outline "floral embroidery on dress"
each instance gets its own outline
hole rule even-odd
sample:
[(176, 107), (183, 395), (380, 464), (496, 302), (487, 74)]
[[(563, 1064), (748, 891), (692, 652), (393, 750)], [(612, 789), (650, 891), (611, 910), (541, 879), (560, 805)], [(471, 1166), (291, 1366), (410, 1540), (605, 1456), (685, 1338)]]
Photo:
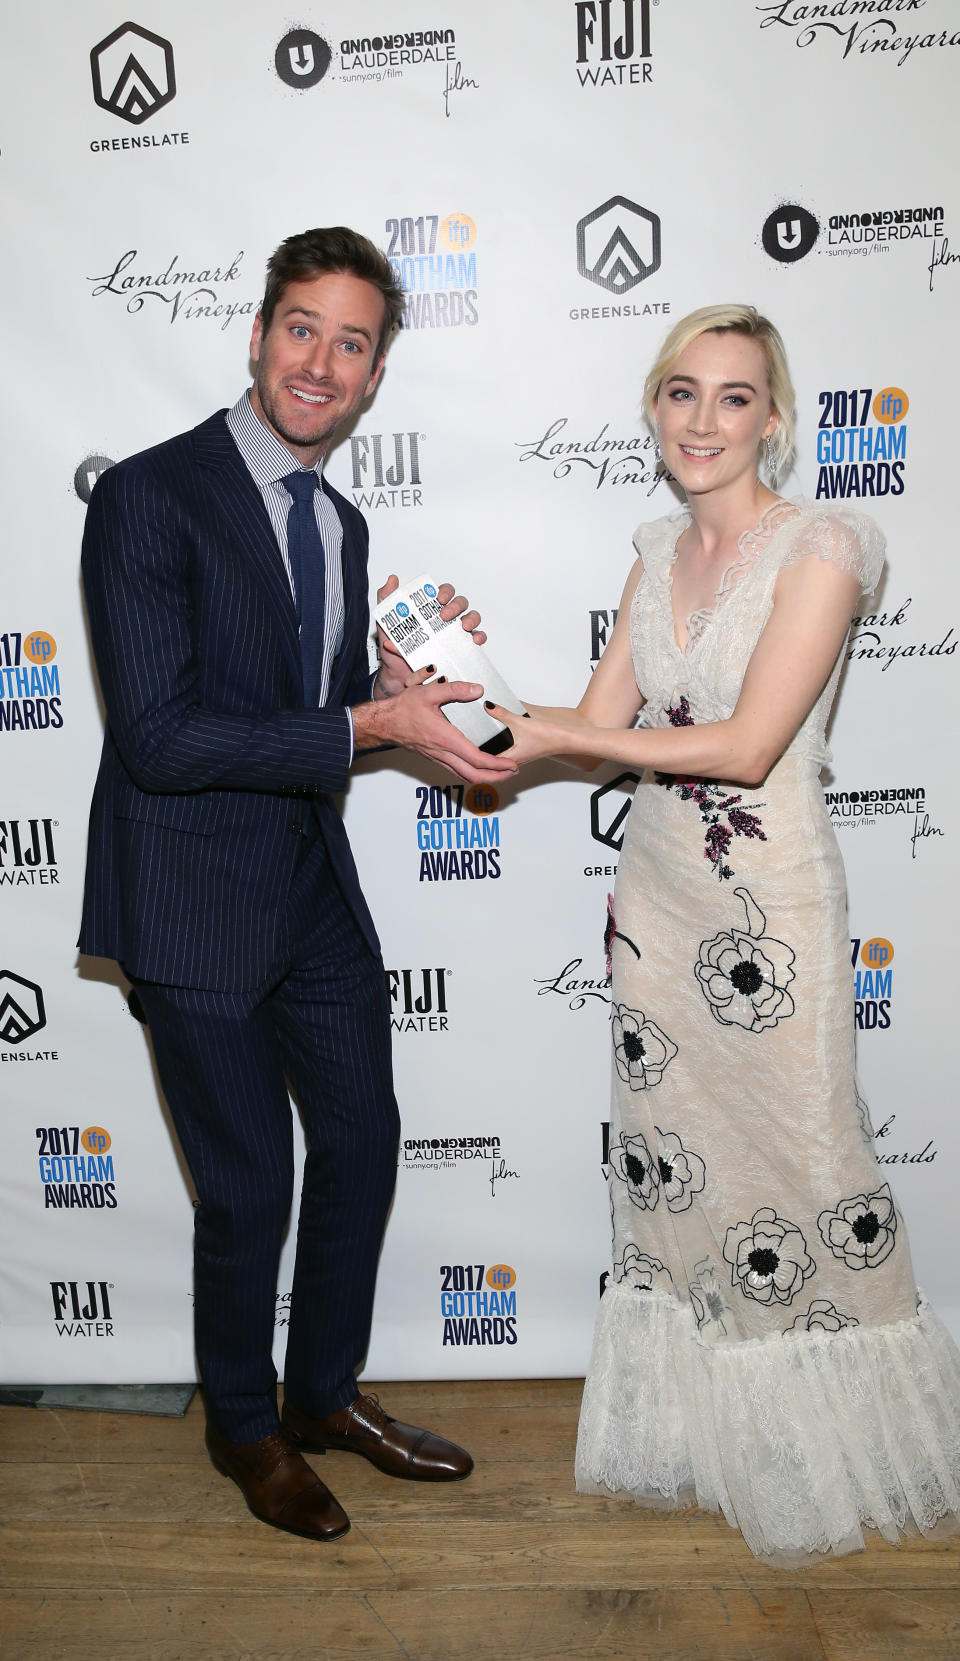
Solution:
[(722, 1254), (731, 1267), (731, 1284), (747, 1297), (764, 1304), (777, 1303), (787, 1306), (801, 1289), (804, 1281), (816, 1271), (816, 1264), (807, 1251), (806, 1242), (799, 1228), (793, 1222), (779, 1217), (773, 1207), (761, 1207), (749, 1221), (727, 1228)]
[(728, 1311), (724, 1299), (722, 1283), (717, 1270), (707, 1257), (697, 1262), (694, 1267), (697, 1278), (688, 1288), (698, 1326), (701, 1331), (715, 1329), (718, 1334), (726, 1338), (727, 1332), (724, 1317)]
[(619, 1076), (634, 1091), (650, 1088), (660, 1083), (664, 1071), (678, 1052), (677, 1047), (661, 1029), (641, 1012), (632, 1010), (622, 1004), (615, 1004), (612, 1012), (614, 1057)]
[(680, 1138), (675, 1132), (664, 1133), (656, 1126), (658, 1140), (658, 1163), (663, 1195), (671, 1212), (685, 1211), (691, 1207), (694, 1195), (704, 1191), (706, 1164), (699, 1155), (684, 1147)]
[(834, 1334), (843, 1328), (859, 1326), (860, 1322), (857, 1318), (843, 1314), (836, 1309), (835, 1305), (825, 1298), (813, 1300), (805, 1313), (797, 1316), (786, 1332), (822, 1331)]
[(860, 1089), (859, 1081), (855, 1076), (854, 1085), (860, 1130), (865, 1142), (872, 1148), (875, 1144), (875, 1135), (870, 1117), (868, 1105)]
[(673, 1288), (672, 1276), (661, 1261), (641, 1252), (635, 1243), (628, 1243), (625, 1248), (622, 1257), (614, 1261), (613, 1278), (616, 1283), (627, 1284), (637, 1291), (648, 1291), (652, 1289), (654, 1274), (664, 1274)]
[(659, 1165), (652, 1157), (643, 1134), (637, 1133), (632, 1135), (622, 1135), (617, 1143), (610, 1148), (609, 1161), (611, 1172), (621, 1181), (625, 1183), (629, 1200), (640, 1210), (654, 1210), (659, 1200), (660, 1186)]
[(875, 1268), (885, 1261), (894, 1248), (897, 1225), (897, 1216), (889, 1184), (883, 1184), (877, 1191), (842, 1200), (835, 1211), (823, 1211), (817, 1219), (821, 1236), (835, 1257), (851, 1269)]
[[(701, 821), (707, 827), (704, 839), (704, 856), (721, 881), (734, 875), (733, 867), (725, 863), (734, 836), (767, 841), (758, 814), (741, 807), (742, 793), (729, 794), (725, 788), (713, 781), (661, 773), (656, 773), (658, 784), (675, 791), (682, 801), (694, 801), (698, 807)], [(667, 712), (670, 724), (676, 727), (695, 725), (687, 697), (682, 694), (676, 707), (669, 708)], [(727, 823), (721, 823), (721, 815), (726, 815)]]
[(746, 888), (738, 888), (734, 892), (742, 901), (746, 914), (747, 928), (721, 932), (711, 940), (702, 942), (695, 973), (715, 1018), (723, 1025), (737, 1025), (749, 1031), (758, 1032), (771, 1028), (794, 1013), (794, 1000), (786, 989), (795, 977), (795, 953), (787, 944), (766, 933), (766, 918)]
[(614, 939), (619, 939), (631, 949), (639, 961), (641, 954), (635, 943), (617, 929), (614, 907), (614, 895), (607, 893), (607, 914), (604, 932), (604, 949), (606, 956), (606, 971), (608, 980), (612, 974), (612, 947)]

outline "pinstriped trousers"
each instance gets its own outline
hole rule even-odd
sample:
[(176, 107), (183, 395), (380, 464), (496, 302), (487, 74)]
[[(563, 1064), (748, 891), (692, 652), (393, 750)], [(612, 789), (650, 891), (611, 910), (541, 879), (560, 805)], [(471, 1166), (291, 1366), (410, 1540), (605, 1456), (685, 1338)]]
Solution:
[(195, 1216), (194, 1286), (197, 1358), (209, 1415), (229, 1439), (239, 1442), (258, 1440), (277, 1431), (276, 1374), (272, 1359), (278, 1266), (293, 1197), (293, 1145), (288, 1083), (301, 1113), (307, 1142), (284, 1374), (287, 1397), (305, 1412), (322, 1417), (350, 1403), (357, 1393), (355, 1373), (368, 1345), (379, 1249), (396, 1178), (399, 1117), (393, 1090), (389, 1017), (383, 963), (371, 953), (328, 868), (325, 881), (311, 886), (309, 929), (299, 945), (294, 966), (266, 995), (224, 994), (136, 982), (150, 1028), (159, 1077), (200, 1200)]

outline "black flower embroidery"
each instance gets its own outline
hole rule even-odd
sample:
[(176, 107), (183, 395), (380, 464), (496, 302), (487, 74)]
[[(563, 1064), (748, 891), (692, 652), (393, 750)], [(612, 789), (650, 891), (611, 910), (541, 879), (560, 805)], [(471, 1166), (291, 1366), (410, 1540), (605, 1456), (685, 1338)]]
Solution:
[(731, 1284), (748, 1297), (764, 1304), (773, 1302), (788, 1305), (817, 1266), (807, 1251), (805, 1238), (795, 1224), (778, 1216), (772, 1207), (762, 1207), (755, 1212), (752, 1219), (727, 1228), (722, 1255), (731, 1267)]
[(840, 1313), (832, 1302), (826, 1299), (813, 1300), (806, 1313), (798, 1315), (790, 1327), (784, 1330), (791, 1332), (816, 1331), (835, 1333), (844, 1328), (858, 1326), (859, 1322), (856, 1318)]
[(677, 1046), (651, 1021), (642, 1012), (631, 1010), (623, 1004), (615, 1004), (612, 1015), (615, 1064), (620, 1077), (634, 1092), (658, 1085), (666, 1068), (677, 1053)]
[[(725, 861), (734, 837), (767, 840), (758, 813), (742, 808), (742, 793), (730, 794), (724, 786), (714, 781), (657, 772), (658, 784), (675, 791), (681, 800), (694, 802), (698, 808), (701, 821), (705, 826), (704, 855), (720, 880), (728, 879), (734, 875), (733, 869)], [(667, 714), (671, 725), (678, 727), (695, 725), (686, 696), (681, 696), (676, 707), (668, 709)], [(722, 823), (722, 816), (726, 816), (727, 824)]]
[(859, 1082), (856, 1078), (854, 1084), (859, 1125), (863, 1140), (873, 1148), (875, 1135), (870, 1117), (868, 1105), (860, 1089)]
[(701, 1331), (715, 1331), (725, 1337), (727, 1333), (724, 1317), (728, 1312), (724, 1297), (724, 1290), (717, 1270), (707, 1257), (695, 1264), (697, 1279), (689, 1285), (688, 1289), (693, 1305), (698, 1327)]
[(833, 1255), (852, 1269), (875, 1268), (885, 1261), (894, 1248), (897, 1223), (897, 1217), (889, 1184), (883, 1184), (875, 1193), (857, 1195), (841, 1201), (836, 1211), (823, 1211), (817, 1220), (820, 1234)]
[(673, 1132), (664, 1133), (656, 1126), (658, 1140), (658, 1163), (663, 1195), (671, 1212), (685, 1211), (691, 1207), (693, 1196), (703, 1191), (705, 1184), (705, 1165), (703, 1159), (696, 1153), (684, 1147), (679, 1136)]
[(739, 888), (733, 892), (743, 901), (748, 928), (721, 932), (711, 940), (702, 942), (695, 972), (713, 1015), (723, 1025), (737, 1025), (753, 1033), (765, 1030), (794, 1014), (794, 1001), (786, 988), (794, 979), (795, 953), (787, 944), (766, 933), (766, 918), (746, 888)]
[(607, 893), (607, 914), (604, 932), (604, 947), (606, 962), (606, 971), (608, 979), (612, 976), (612, 947), (614, 939), (619, 939), (632, 950), (637, 959), (641, 958), (641, 954), (635, 943), (618, 930), (614, 910), (614, 895)]
[(617, 1178), (625, 1183), (629, 1200), (641, 1210), (653, 1210), (659, 1201), (660, 1177), (658, 1164), (652, 1157), (643, 1134), (637, 1133), (633, 1135), (622, 1135), (610, 1151), (609, 1159), (611, 1171)]
[(614, 1261), (613, 1278), (615, 1282), (628, 1285), (638, 1291), (648, 1291), (652, 1289), (655, 1275), (661, 1274), (666, 1276), (672, 1288), (672, 1277), (661, 1261), (641, 1252), (635, 1243), (628, 1243), (625, 1248), (622, 1257)]

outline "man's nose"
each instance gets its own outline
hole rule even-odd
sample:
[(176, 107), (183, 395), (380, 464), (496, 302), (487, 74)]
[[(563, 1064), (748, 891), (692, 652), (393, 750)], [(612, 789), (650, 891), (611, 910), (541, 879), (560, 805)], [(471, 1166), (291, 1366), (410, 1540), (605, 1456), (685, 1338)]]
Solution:
[(325, 377), (329, 374), (332, 364), (333, 348), (332, 343), (315, 338), (302, 361), (304, 369), (309, 373), (319, 378)]

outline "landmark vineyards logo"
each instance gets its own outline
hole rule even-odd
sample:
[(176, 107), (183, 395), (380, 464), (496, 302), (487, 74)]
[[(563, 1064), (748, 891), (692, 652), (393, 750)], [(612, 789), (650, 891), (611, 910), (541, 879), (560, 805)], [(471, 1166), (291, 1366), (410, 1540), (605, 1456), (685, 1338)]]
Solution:
[(575, 0), (576, 34), (576, 73), (581, 88), (603, 88), (646, 85), (652, 81), (652, 69), (650, 37), (651, 0)]
[(86, 279), (91, 285), (91, 299), (118, 298), (123, 304), (123, 310), (132, 315), (154, 312), (162, 315), (166, 305), (169, 324), (216, 320), (222, 333), (236, 317), (254, 317), (258, 306), (257, 298), (237, 299), (223, 293), (226, 285), (240, 282), (244, 250), (240, 249), (228, 262), (214, 264), (201, 259), (194, 264), (185, 262), (177, 252), (165, 263), (146, 270), (139, 264), (139, 251), (132, 247), (118, 257), (110, 270)]
[[(589, 479), (597, 490), (607, 485), (642, 485), (647, 496), (652, 495), (667, 474), (660, 463), (654, 438), (649, 434), (634, 434), (628, 437), (610, 435), (610, 422), (604, 422), (597, 432), (585, 438), (568, 433), (569, 417), (563, 416), (553, 421), (537, 439), (514, 443), (519, 452), (518, 462), (538, 461), (547, 465), (555, 479), (562, 480), (571, 476)], [(607, 310), (616, 310), (624, 308), (593, 308)]]
[[(853, 616), (846, 661), (855, 662), (866, 661), (880, 664), (881, 673), (914, 659), (938, 659), (952, 656), (957, 649), (958, 642), (953, 624), (948, 626), (942, 638), (937, 640), (910, 638), (912, 620), (909, 615), (913, 604), (913, 596), (907, 596), (898, 606), (881, 612)], [(945, 622), (941, 614), (933, 632), (939, 633)], [(907, 630), (907, 635), (887, 633), (894, 630)]]
[(125, 23), (92, 48), (90, 56), (94, 100), (98, 106), (134, 125), (140, 125), (173, 100), (176, 90), (173, 48), (169, 41), (134, 23)]
[(889, 58), (901, 69), (917, 51), (960, 46), (960, 30), (940, 27), (914, 29), (914, 25), (943, 22), (950, 15), (955, 19), (954, 0), (934, 0), (934, 10), (927, 12), (928, 0), (824, 0), (759, 0), (754, 0), (754, 9), (760, 14), (759, 29), (787, 30), (797, 48), (804, 49), (824, 40), (842, 46), (841, 60)]

